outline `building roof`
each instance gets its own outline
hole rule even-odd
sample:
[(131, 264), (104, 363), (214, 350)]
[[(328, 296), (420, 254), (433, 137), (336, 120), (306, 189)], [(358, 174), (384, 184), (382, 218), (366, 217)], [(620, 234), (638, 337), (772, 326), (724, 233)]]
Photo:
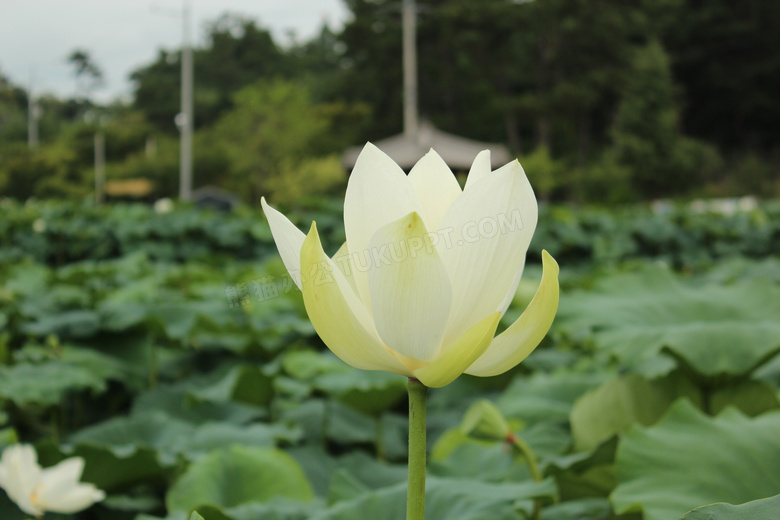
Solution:
[[(432, 148), (436, 151), (453, 170), (468, 170), (477, 154), (481, 151), (487, 149), (491, 150), (491, 162), (494, 169), (507, 163), (512, 159), (507, 148), (501, 144), (485, 143), (447, 133), (437, 129), (427, 122), (421, 122), (416, 138), (402, 133), (373, 143), (394, 160), (402, 169), (409, 170), (424, 155)], [(363, 146), (349, 147), (343, 155), (342, 161), (345, 167), (351, 170), (354, 166)]]
[(235, 195), (229, 192), (214, 186), (205, 186), (192, 191), (192, 200), (195, 205), (202, 209), (209, 208), (221, 211), (230, 211), (240, 202), (239, 198)]

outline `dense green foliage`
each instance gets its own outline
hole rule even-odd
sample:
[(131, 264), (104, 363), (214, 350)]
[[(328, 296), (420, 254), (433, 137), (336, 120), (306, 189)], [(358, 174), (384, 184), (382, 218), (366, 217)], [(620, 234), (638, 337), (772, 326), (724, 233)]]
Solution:
[[(694, 187), (708, 180), (717, 168), (717, 151), (679, 134), (679, 118), (675, 104), (669, 59), (658, 40), (653, 40), (646, 46), (636, 51), (618, 108), (613, 133), (614, 153), (618, 162), (631, 172), (629, 177), (634, 191), (653, 197), (658, 197), (688, 193)], [(675, 175), (667, 175), (670, 170)]]
[[(58, 202), (16, 203), (6, 200), (0, 208), (0, 260), (11, 261), (29, 257), (55, 267), (81, 260), (109, 260), (140, 252), (156, 261), (175, 262), (196, 260), (214, 263), (228, 259), (245, 261), (262, 257), (276, 250), (260, 210), (243, 207), (233, 214), (202, 212), (185, 206), (172, 213), (156, 213), (152, 208), (139, 205), (120, 205), (108, 208)], [(591, 264), (608, 265), (636, 258), (653, 258), (683, 270), (705, 267), (716, 261), (736, 255), (758, 258), (780, 255), (780, 205), (774, 201), (740, 210), (740, 201), (730, 201), (729, 208), (700, 208), (695, 205), (662, 206), (657, 210), (641, 206), (626, 206), (621, 209), (578, 208), (559, 206), (542, 206), (529, 262), (538, 263), (543, 247), (561, 262), (571, 267)], [(315, 220), (327, 250), (333, 253), (345, 241), (340, 200), (311, 199), (308, 209), (287, 212), (301, 230)]]
[[(776, 195), (778, 191), (778, 136), (780, 64), (772, 50), (780, 44), (780, 8), (777, 3), (752, 0), (741, 2), (685, 0), (549, 0), (529, 2), (502, 0), (419, 0), (418, 29), (419, 94), (421, 115), (443, 130), (485, 141), (506, 143), (515, 154), (539, 165), (546, 199), (615, 202), (695, 195)], [(256, 204), (258, 192), (292, 202), (344, 182), (336, 161), (346, 146), (397, 134), (402, 128), (401, 28), (398, 2), (387, 0), (347, 0), (352, 16), (337, 33), (325, 27), (317, 37), (281, 48), (262, 25), (236, 15), (226, 15), (207, 26), (203, 45), (195, 50), (195, 186), (222, 185)], [(150, 198), (177, 194), (178, 134), (174, 119), (179, 109), (180, 51), (161, 51), (154, 61), (132, 72), (134, 98), (130, 104), (94, 105), (88, 98), (100, 77), (100, 68), (83, 49), (69, 55), (78, 87), (73, 99), (39, 98), (41, 148), (25, 150), (27, 92), (0, 78), (0, 192), (12, 197), (84, 197), (92, 192), (92, 135), (99, 130), (106, 134), (109, 179), (147, 177), (156, 184)]]
[[(406, 423), (405, 379), (393, 374), (355, 370), (326, 351), (307, 320), (300, 294), (286, 275), (260, 215), (249, 209), (230, 215), (197, 212), (187, 207), (159, 215), (140, 205), (94, 208), (50, 202), (0, 206), (0, 448), (18, 440), (35, 444), (44, 467), (73, 454), (86, 458), (85, 479), (106, 490), (109, 498), (82, 514), (52, 518), (131, 520), (187, 520), (194, 508), (204, 520), (303, 519), (334, 520), (395, 519), (403, 517), (405, 491)], [(561, 262), (562, 303), (552, 331), (539, 349), (509, 374), (485, 379), (466, 376), (429, 394), (429, 473), (427, 518), (434, 520), (528, 519), (536, 502), (542, 506), (542, 519), (651, 520), (712, 518), (723, 520), (776, 518), (780, 460), (776, 440), (780, 434), (780, 229), (776, 204), (727, 215), (678, 207), (657, 215), (640, 206), (613, 212), (552, 207), (543, 209), (523, 281), (502, 323), (509, 325), (530, 301), (540, 277), (539, 250), (546, 248)], [(460, 426), (472, 402), (490, 399), (539, 459), (544, 479), (534, 482), (523, 459), (499, 442), (466, 436)], [(294, 213), (300, 225), (316, 218), (329, 252), (344, 240), (339, 204), (322, 200), (314, 211)], [(17, 508), (0, 492), (0, 517), (22, 520)]]
[[(536, 352), (506, 375), (485, 379), (464, 376), (429, 395), (428, 520), (527, 520), (541, 507), (541, 520), (766, 520), (780, 518), (780, 209), (780, 192), (780, 59), (780, 4), (762, 1), (688, 0), (419, 0), (418, 38), (421, 115), (439, 128), (475, 139), (504, 143), (519, 156), (542, 203), (525, 275), (500, 327), (511, 325), (532, 298), (541, 275), (541, 250), (548, 250), (561, 265), (561, 304), (553, 329)], [(147, 178), (154, 183), (148, 201), (178, 192), (179, 51), (165, 51), (133, 73), (132, 102), (95, 105), (89, 98), (103, 75), (86, 48), (69, 52), (77, 90), (71, 99), (37, 98), (41, 146), (27, 147), (28, 92), (0, 76), (0, 448), (19, 442), (33, 443), (44, 467), (76, 454), (86, 460), (85, 480), (106, 491), (108, 499), (80, 514), (50, 516), (64, 520), (396, 520), (404, 515), (407, 419), (404, 377), (352, 369), (327, 351), (308, 321), (300, 294), (283, 268), (262, 213), (252, 205), (267, 195), (303, 230), (315, 219), (327, 252), (334, 253), (344, 241), (340, 199), (346, 178), (339, 156), (347, 146), (394, 135), (402, 129), (401, 27), (397, 0), (345, 0), (352, 16), (337, 33), (325, 27), (316, 38), (282, 47), (257, 22), (228, 14), (207, 26), (205, 43), (195, 50), (194, 186), (219, 185), (251, 203), (225, 215), (179, 205), (170, 212), (132, 204), (92, 206), (94, 133), (105, 134), (108, 180)], [(481, 399), (495, 404), (493, 423), (508, 426), (534, 453), (543, 475), (536, 480), (525, 458), (498, 437), (473, 435), (463, 425), (468, 409)], [(602, 207), (559, 205), (559, 201), (610, 203), (750, 194), (753, 198)], [(0, 491), (0, 519), (23, 520), (20, 510)]]

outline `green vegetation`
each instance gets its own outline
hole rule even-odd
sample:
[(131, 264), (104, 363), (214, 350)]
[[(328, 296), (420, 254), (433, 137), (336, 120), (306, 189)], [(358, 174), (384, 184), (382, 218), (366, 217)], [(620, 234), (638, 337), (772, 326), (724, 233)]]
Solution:
[[(547, 200), (610, 203), (668, 197), (757, 195), (771, 198), (779, 194), (778, 136), (780, 64), (770, 50), (780, 45), (776, 28), (780, 7), (772, 2), (683, 1), (553, 0), (517, 3), (506, 0), (420, 0), (418, 46), (420, 114), (443, 130), (480, 140), (506, 143), (515, 155), (530, 159), (528, 174), (540, 176), (539, 189)], [(344, 185), (337, 159), (346, 147), (394, 135), (402, 130), (401, 26), (398, 5), (390, 0), (348, 0), (353, 17), (336, 33), (325, 27), (317, 37), (281, 48), (257, 22), (228, 14), (207, 26), (205, 43), (195, 50), (195, 187), (220, 184), (254, 204), (262, 193), (282, 202), (305, 201), (308, 195)], [(78, 91), (72, 99), (39, 98), (41, 146), (35, 151), (26, 149), (27, 92), (0, 78), (0, 193), (17, 198), (83, 198), (92, 192), (93, 133), (105, 133), (108, 180), (145, 177), (155, 182), (149, 199), (176, 195), (178, 183), (178, 132), (174, 119), (179, 109), (180, 51), (161, 51), (155, 61), (132, 72), (133, 102), (98, 106), (88, 99), (101, 79), (100, 67), (83, 48), (68, 54)]]
[[(300, 295), (284, 271), (260, 213), (248, 209), (233, 215), (205, 213), (183, 207), (162, 215), (142, 206), (88, 207), (52, 202), (21, 205), (7, 202), (0, 209), (0, 447), (19, 441), (34, 443), (44, 467), (76, 454), (87, 460), (84, 479), (107, 491), (108, 499), (71, 519), (187, 520), (194, 509), (205, 520), (246, 520), (258, 518), (338, 520), (403, 518), (406, 492), (406, 379), (390, 373), (359, 371), (339, 361), (321, 344), (306, 317)], [(614, 211), (544, 207), (524, 278), (502, 324), (509, 325), (529, 302), (541, 275), (540, 248), (555, 253), (561, 265), (562, 298), (558, 318), (543, 345), (513, 372), (494, 378), (460, 377), (454, 384), (429, 392), (429, 450), (427, 519), (527, 518), (538, 504), (544, 520), (588, 520), (693, 518), (775, 518), (780, 459), (775, 440), (780, 434), (780, 262), (779, 206), (769, 204), (731, 215), (700, 213), (679, 206), (659, 215), (639, 206)], [(301, 224), (316, 218), (328, 250), (334, 252), (344, 239), (338, 203), (324, 199), (293, 216)], [(487, 398), (496, 434), (483, 435), (467, 425)], [(535, 478), (525, 455), (503, 442), (505, 428), (532, 451), (540, 472)], [(0, 492), (0, 516), (12, 520), (24, 518)]]
[[(506, 145), (520, 158), (543, 205), (522, 282), (498, 328), (512, 324), (532, 298), (540, 278), (542, 248), (560, 262), (561, 305), (551, 332), (529, 359), (505, 375), (484, 379), (465, 376), (428, 394), (427, 520), (628, 520), (766, 520), (780, 518), (780, 208), (780, 136), (778, 3), (760, 1), (476, 0), (417, 0), (421, 114), (441, 130)], [(302, 298), (280, 261), (264, 218), (255, 204), (265, 194), (303, 230), (315, 219), (325, 250), (333, 255), (344, 242), (341, 197), (347, 176), (339, 161), (344, 148), (401, 132), (401, 35), (397, 1), (346, 0), (353, 16), (338, 33), (325, 27), (317, 37), (282, 49), (257, 22), (227, 15), (208, 26), (204, 46), (195, 49), (194, 186), (221, 185), (248, 202), (225, 215), (178, 204), (169, 212), (138, 204), (92, 205), (94, 133), (105, 134), (108, 180), (145, 178), (154, 183), (148, 201), (177, 194), (180, 51), (161, 51), (155, 61), (133, 72), (133, 101), (98, 105), (89, 99), (103, 76), (85, 48), (68, 53), (78, 90), (72, 99), (39, 98), (40, 147), (27, 147), (28, 92), (0, 76), (0, 445), (32, 443), (44, 468), (75, 455), (86, 460), (84, 480), (107, 492), (106, 500), (79, 514), (51, 516), (63, 520), (396, 520), (404, 515), (407, 484), (407, 410), (405, 377), (350, 368), (325, 349), (306, 316)], [(0, 519), (25, 520), (18, 508), (0, 491)], [(692, 197), (743, 197), (756, 198), (683, 202)]]

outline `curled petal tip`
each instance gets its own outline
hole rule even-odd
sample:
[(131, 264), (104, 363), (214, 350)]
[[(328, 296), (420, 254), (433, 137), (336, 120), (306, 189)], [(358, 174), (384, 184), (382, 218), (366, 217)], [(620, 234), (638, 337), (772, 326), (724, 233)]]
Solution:
[(554, 271), (556, 278), (560, 271), (559, 266), (557, 262), (546, 250), (542, 250), (542, 254), (543, 266), (544, 268), (548, 268)]

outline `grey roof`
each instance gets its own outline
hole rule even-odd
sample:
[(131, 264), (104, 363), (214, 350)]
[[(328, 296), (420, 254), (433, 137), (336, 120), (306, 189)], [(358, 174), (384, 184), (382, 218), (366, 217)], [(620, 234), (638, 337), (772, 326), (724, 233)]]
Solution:
[[(508, 149), (501, 144), (485, 143), (447, 133), (437, 129), (427, 122), (421, 122), (416, 138), (404, 133), (374, 142), (375, 145), (391, 157), (401, 168), (408, 170), (424, 155), (432, 148), (436, 151), (453, 170), (468, 170), (477, 154), (481, 151), (487, 149), (491, 150), (491, 159), (492, 167), (496, 168), (505, 164), (512, 160)], [(342, 160), (345, 167), (351, 170), (354, 166), (363, 146), (355, 146), (347, 149), (344, 154)]]
[(205, 186), (192, 191), (192, 202), (199, 208), (209, 208), (221, 211), (231, 211), (241, 200), (235, 195), (229, 192), (214, 186)]

